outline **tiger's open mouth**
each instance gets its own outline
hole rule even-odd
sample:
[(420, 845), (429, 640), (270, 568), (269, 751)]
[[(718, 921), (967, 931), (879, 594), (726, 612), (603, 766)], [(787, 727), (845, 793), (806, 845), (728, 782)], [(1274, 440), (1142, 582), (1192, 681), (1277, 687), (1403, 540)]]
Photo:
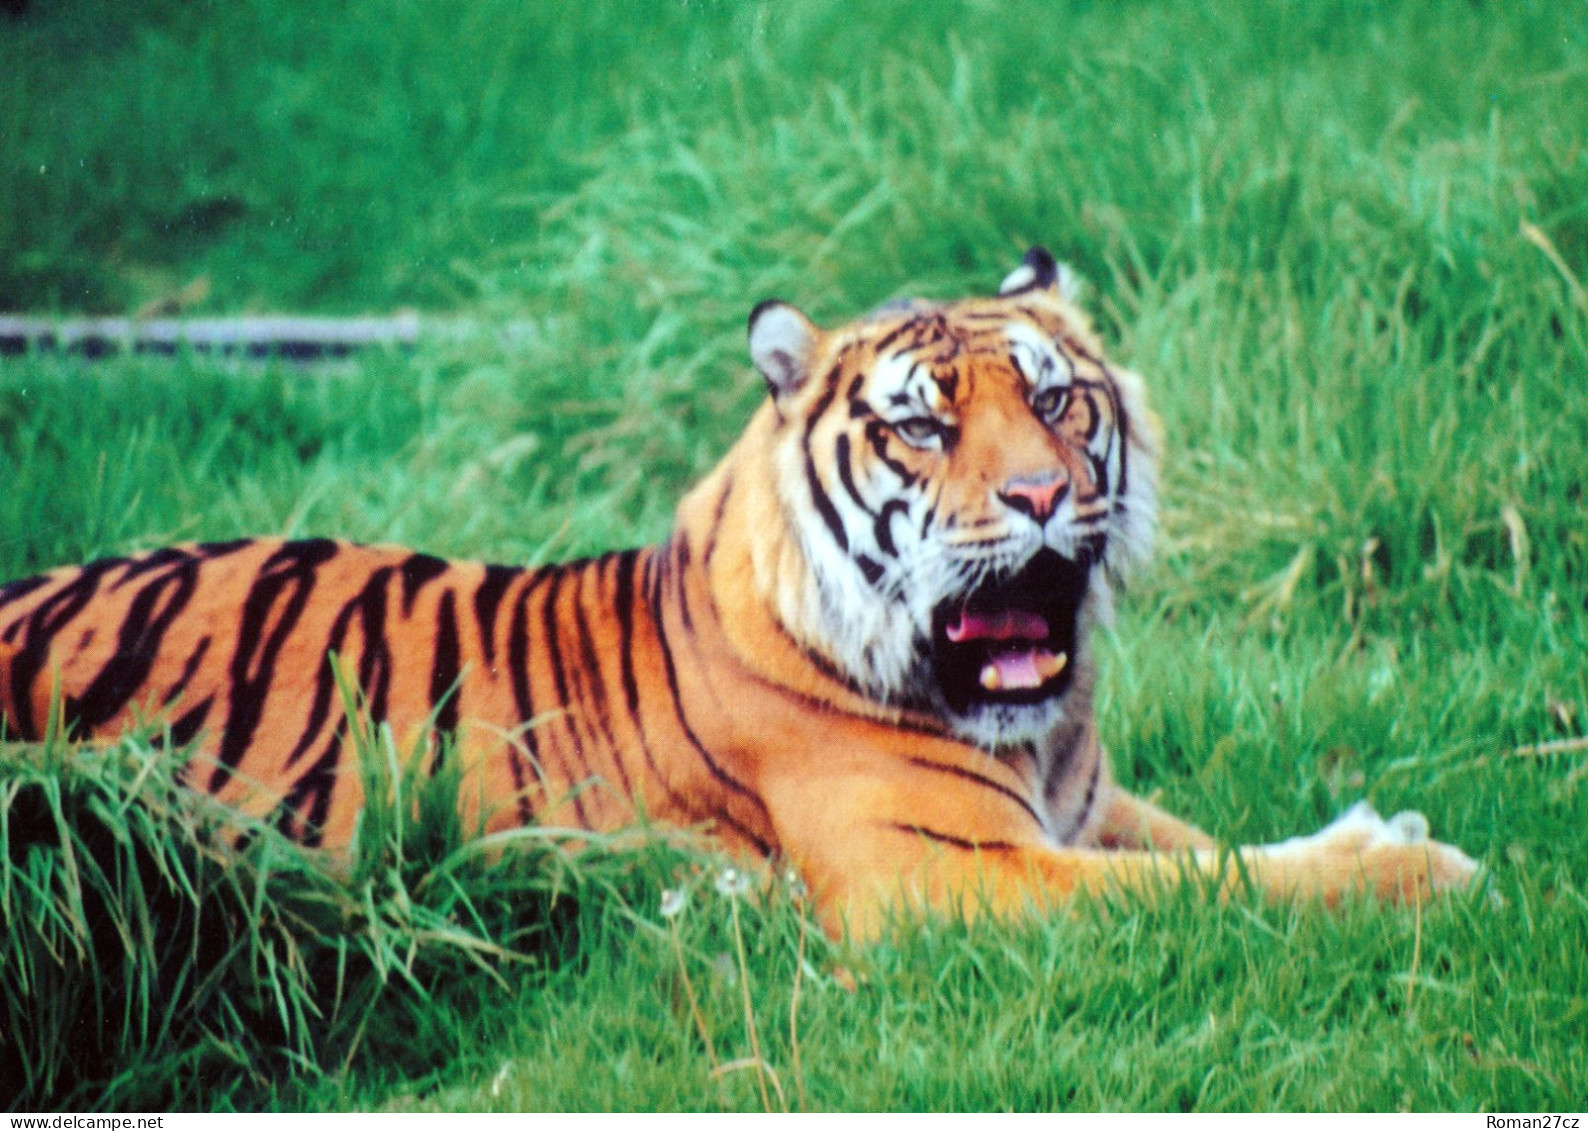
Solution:
[(933, 666), (946, 707), (962, 715), (981, 705), (1035, 703), (1062, 694), (1070, 684), (1079, 610), (1088, 588), (1089, 566), (1044, 549), (1016, 574), (987, 582), (966, 596), (945, 601), (934, 611), (932, 627)]

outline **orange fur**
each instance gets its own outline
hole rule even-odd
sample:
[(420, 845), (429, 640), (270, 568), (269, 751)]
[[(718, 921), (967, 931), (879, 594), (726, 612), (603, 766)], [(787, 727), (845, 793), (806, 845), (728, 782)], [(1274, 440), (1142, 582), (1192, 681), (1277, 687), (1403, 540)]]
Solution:
[[(997, 298), (897, 307), (827, 333), (784, 304), (764, 304), (751, 319), (751, 351), (772, 395), (719, 466), (680, 505), (677, 529), (667, 544), (534, 571), (441, 561), (404, 550), (325, 541), (251, 541), (183, 547), (78, 567), (0, 588), (0, 717), (11, 737), (38, 739), (57, 686), (68, 724), (80, 735), (112, 735), (137, 720), (164, 717), (176, 742), (195, 744), (189, 781), (313, 844), (347, 844), (363, 798), (327, 653), (337, 653), (376, 718), (407, 742), (433, 723), (452, 733), (467, 774), (462, 806), (492, 829), (529, 821), (611, 830), (637, 819), (708, 828), (731, 851), (787, 859), (801, 870), (829, 925), (871, 934), (893, 905), (1011, 912), (1118, 885), (1142, 890), (1185, 873), (1232, 877), (1207, 835), (1112, 785), (1093, 721), (1089, 628), (1107, 613), (1112, 590), (1150, 541), (1158, 432), (1137, 377), (1111, 365), (1047, 255), (1035, 250)], [(1246, 872), (1267, 890), (1336, 898), (1357, 889), (1392, 898), (1466, 883), (1476, 866), (1407, 817), (1386, 822), (1360, 808), (1311, 839), (1239, 849)]]

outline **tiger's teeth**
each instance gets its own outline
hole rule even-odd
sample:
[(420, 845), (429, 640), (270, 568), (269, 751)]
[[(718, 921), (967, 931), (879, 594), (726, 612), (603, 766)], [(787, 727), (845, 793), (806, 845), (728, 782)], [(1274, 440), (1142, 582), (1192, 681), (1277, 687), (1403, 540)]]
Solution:
[(1037, 687), (1055, 677), (1064, 670), (1068, 662), (1067, 653), (1053, 654), (1040, 650), (1031, 654), (1024, 675), (1017, 667), (1012, 679), (1007, 679), (997, 659), (988, 662), (980, 672), (979, 681), (984, 689), (991, 692), (1012, 689)]

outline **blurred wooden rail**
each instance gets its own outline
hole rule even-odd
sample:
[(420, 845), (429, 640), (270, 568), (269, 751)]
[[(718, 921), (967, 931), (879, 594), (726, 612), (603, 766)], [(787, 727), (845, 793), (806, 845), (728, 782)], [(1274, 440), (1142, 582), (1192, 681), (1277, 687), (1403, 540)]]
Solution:
[[(186, 349), (201, 354), (249, 358), (278, 358), (304, 362), (341, 358), (367, 347), (411, 347), (420, 339), (421, 319), (414, 311), (388, 316), (342, 318), (285, 316), (253, 316), (226, 318), (64, 318), (0, 315), (0, 357), (24, 356), (36, 353), (62, 353), (94, 359), (123, 353), (173, 355)], [(454, 334), (460, 326), (450, 322), (424, 328)]]

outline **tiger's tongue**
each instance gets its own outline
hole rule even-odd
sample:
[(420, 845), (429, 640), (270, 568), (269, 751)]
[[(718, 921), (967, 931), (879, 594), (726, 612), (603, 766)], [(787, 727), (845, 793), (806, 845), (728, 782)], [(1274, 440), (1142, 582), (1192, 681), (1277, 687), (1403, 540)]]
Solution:
[(979, 682), (989, 691), (1035, 689), (1055, 676), (1067, 664), (1067, 655), (1056, 654), (1041, 645), (1048, 639), (1049, 627), (1045, 618), (1031, 611), (1014, 608), (980, 612), (964, 608), (957, 621), (946, 626), (946, 634), (950, 642), (989, 641), (1003, 646), (990, 651), (980, 673)]
[(960, 643), (973, 640), (990, 640), (1000, 642), (1011, 640), (1044, 641), (1050, 632), (1046, 620), (1038, 614), (1020, 609), (1007, 609), (984, 613), (973, 612), (969, 608), (962, 610), (959, 621), (947, 625), (946, 634), (951, 643)]

